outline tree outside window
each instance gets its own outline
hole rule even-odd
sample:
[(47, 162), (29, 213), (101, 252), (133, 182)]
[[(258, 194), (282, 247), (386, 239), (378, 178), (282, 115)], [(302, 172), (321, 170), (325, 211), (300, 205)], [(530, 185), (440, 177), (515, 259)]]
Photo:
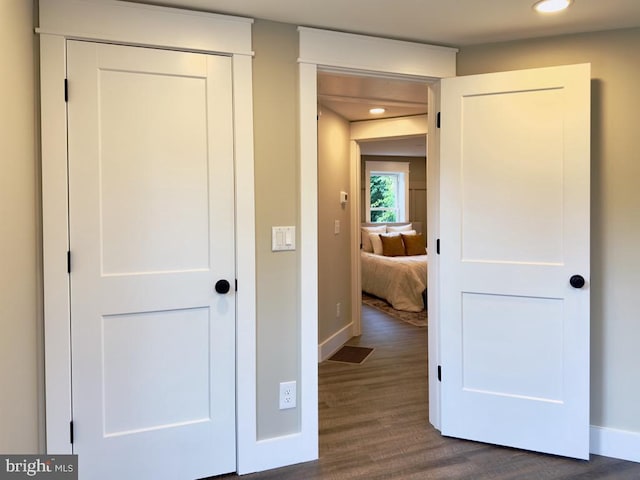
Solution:
[(370, 222), (397, 222), (399, 217), (398, 204), (398, 179), (396, 174), (371, 174), (370, 179)]

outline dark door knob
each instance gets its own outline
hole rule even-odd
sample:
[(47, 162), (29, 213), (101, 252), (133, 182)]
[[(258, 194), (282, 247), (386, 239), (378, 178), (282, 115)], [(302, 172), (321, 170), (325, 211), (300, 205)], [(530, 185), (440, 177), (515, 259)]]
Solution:
[(585, 284), (585, 278), (580, 275), (574, 275), (570, 278), (569, 282), (572, 287), (577, 288), (582, 288)]
[(229, 292), (230, 288), (230, 284), (227, 280), (221, 279), (223, 280), (218, 280), (215, 285), (215, 291), (219, 294), (225, 294)]

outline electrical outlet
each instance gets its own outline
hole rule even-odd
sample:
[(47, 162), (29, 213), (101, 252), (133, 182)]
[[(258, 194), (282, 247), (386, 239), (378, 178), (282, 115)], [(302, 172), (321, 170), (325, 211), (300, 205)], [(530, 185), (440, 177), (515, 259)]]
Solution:
[(296, 408), (296, 381), (290, 381), (288, 382), (281, 382), (280, 384), (279, 407), (281, 410), (285, 409)]
[(337, 303), (336, 304), (336, 318), (340, 318), (341, 314), (341, 303), (339, 302)]

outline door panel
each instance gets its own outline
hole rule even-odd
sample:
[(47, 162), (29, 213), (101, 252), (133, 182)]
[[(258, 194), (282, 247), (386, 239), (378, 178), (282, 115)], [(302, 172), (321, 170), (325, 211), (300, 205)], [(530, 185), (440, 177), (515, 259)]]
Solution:
[[(102, 70), (100, 74), (100, 137), (101, 153), (100, 172), (102, 235), (102, 269), (104, 274), (138, 273), (160, 271), (180, 271), (209, 267), (209, 212), (199, 206), (208, 204), (208, 182), (206, 77), (169, 76), (148, 73)], [(176, 237), (174, 232), (187, 231), (193, 235)], [(158, 242), (158, 238), (174, 240)]]
[[(441, 259), (442, 431), (445, 435), (587, 459), (589, 452), (589, 142), (589, 65), (579, 65), (455, 78), (442, 80), (441, 187)], [(588, 279), (583, 289), (572, 289), (568, 278), (577, 273)]]
[(235, 279), (232, 103), (230, 58), (83, 42), (68, 42), (70, 243), (72, 252), (71, 299), (74, 453), (79, 454), (80, 469), (88, 478), (193, 479), (235, 471), (235, 294), (219, 295), (213, 290), (217, 279)]

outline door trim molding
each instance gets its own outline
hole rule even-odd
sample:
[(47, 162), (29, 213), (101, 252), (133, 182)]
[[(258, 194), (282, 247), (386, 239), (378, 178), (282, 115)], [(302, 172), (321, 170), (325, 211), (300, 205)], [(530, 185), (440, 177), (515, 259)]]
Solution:
[[(300, 188), (299, 219), (301, 240), (300, 265), (300, 369), (302, 381), (300, 389), (301, 411), (300, 452), (305, 459), (312, 460), (318, 458), (318, 408), (317, 373), (318, 351), (318, 257), (317, 212), (318, 208), (317, 187), (317, 69), (369, 74), (422, 81), (435, 81), (441, 78), (455, 75), (457, 49), (303, 27), (299, 27), (299, 60), (300, 164), (299, 182)], [(359, 213), (352, 210), (350, 235), (356, 239), (359, 234), (359, 222), (354, 222), (353, 218), (359, 218)], [(356, 266), (353, 256), (357, 254), (356, 242), (352, 241), (352, 269)], [(435, 388), (430, 388), (430, 396), (440, 394)], [(351, 191), (352, 198), (360, 193)], [(428, 175), (432, 183), (438, 180)], [(352, 209), (357, 202), (350, 202)], [(352, 179), (350, 189), (355, 185)], [(355, 173), (352, 165), (351, 174)]]
[(161, 7), (114, 0), (102, 0), (98, 2), (88, 2), (84, 0), (39, 0), (40, 26), (36, 29), (37, 33), (61, 36), (70, 39), (90, 40), (101, 42), (146, 46), (193, 52), (246, 55), (253, 55), (251, 48), (251, 37), (252, 19), (166, 7)]
[(256, 307), (255, 236), (251, 30), (252, 20), (211, 14), (109, 0), (98, 3), (75, 0), (40, 0), (40, 26), (36, 30), (40, 35), (41, 61), (41, 115), (43, 235), (44, 331), (45, 335), (46, 451), (50, 454), (69, 454), (72, 450), (69, 435), (69, 423), (71, 419), (71, 366), (69, 281), (66, 258), (69, 247), (68, 224), (67, 123), (63, 81), (66, 76), (66, 41), (70, 39), (89, 40), (206, 53), (224, 54), (232, 58), (234, 102), (234, 131), (236, 178), (236, 248), (244, 254), (236, 256), (236, 274), (242, 285), (236, 295), (237, 307), (237, 349), (243, 353), (237, 356), (237, 470), (246, 470), (245, 464), (251, 458), (242, 454), (257, 445), (256, 424)]

